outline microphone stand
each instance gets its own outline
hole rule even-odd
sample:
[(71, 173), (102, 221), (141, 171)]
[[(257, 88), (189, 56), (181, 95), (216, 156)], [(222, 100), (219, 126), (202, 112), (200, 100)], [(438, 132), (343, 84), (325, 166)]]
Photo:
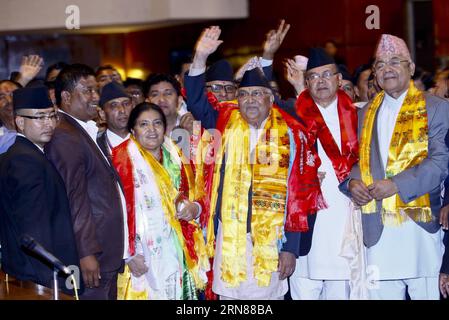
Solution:
[(59, 300), (58, 283), (58, 270), (55, 266), (53, 272), (53, 300)]

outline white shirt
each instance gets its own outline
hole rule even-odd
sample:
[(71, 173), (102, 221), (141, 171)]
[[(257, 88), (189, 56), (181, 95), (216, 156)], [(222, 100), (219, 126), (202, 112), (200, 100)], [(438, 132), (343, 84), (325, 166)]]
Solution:
[(267, 117), (261, 124), (259, 128), (257, 128), (249, 124), (250, 132), (250, 153), (251, 155), (254, 151), (257, 145), (259, 139), (264, 130), (265, 125), (268, 119)]
[(387, 166), (388, 154), (390, 143), (396, 123), (396, 120), (404, 100), (406, 96), (408, 91), (406, 91), (400, 96), (396, 99), (386, 94), (378, 112), (377, 127), (377, 131), (379, 142), (380, 154), (384, 170)]
[(355, 102), (354, 105), (359, 109), (361, 109), (365, 107), (368, 103), (369, 102), (361, 101), (359, 102)]
[[(130, 134), (128, 133), (126, 137), (124, 138), (121, 137), (108, 129), (107, 128), (106, 133), (108, 141), (108, 146), (110, 149), (111, 145), (114, 149), (116, 147), (130, 138)], [(109, 147), (109, 143), (111, 144)]]
[[(322, 210), (317, 214), (314, 229), (311, 248), (308, 254), (297, 259), (297, 266), (295, 272), (295, 276), (316, 280), (349, 280), (350, 276), (350, 272), (348, 263), (346, 259), (340, 256), (341, 247), (344, 235), (347, 220), (350, 213), (350, 200), (340, 192), (338, 190), (339, 183), (331, 160), (326, 153), (319, 139), (317, 145), (318, 154), (321, 160), (321, 164), (318, 171), (326, 174), (321, 185), (321, 189), (328, 208)], [(338, 114), (338, 98), (325, 108), (317, 104), (317, 106), (340, 151), (341, 151), (341, 135), (340, 122)]]
[[(59, 108), (59, 112), (63, 113), (69, 116), (75, 120), (88, 134), (95, 144), (105, 159), (107, 163), (109, 163), (106, 157), (101, 150), (98, 145), (96, 140), (98, 133), (98, 128), (96, 125), (95, 121), (90, 120), (90, 121), (85, 122), (78, 119), (60, 109)], [(124, 249), (123, 258), (126, 259), (129, 257), (129, 250), (128, 231), (127, 218), (126, 201), (123, 193), (117, 181), (116, 186), (119, 192), (122, 209), (123, 220), (124, 230)]]
[(341, 135), (340, 122), (338, 114), (338, 98), (336, 98), (331, 104), (326, 107), (323, 107), (318, 104), (316, 104), (324, 120), (332, 135), (332, 136), (336, 143), (341, 153)]

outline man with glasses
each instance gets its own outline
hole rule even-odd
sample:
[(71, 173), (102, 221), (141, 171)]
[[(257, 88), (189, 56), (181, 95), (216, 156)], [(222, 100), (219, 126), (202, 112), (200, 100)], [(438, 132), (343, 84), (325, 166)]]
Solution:
[[(209, 104), (190, 105), (192, 112), (201, 120), (204, 127), (217, 130), (206, 131), (205, 134), (221, 133), (215, 139), (215, 148), (211, 159), (204, 159), (197, 167), (197, 176), (205, 176), (205, 191), (210, 200), (201, 216), (201, 221), (207, 232), (207, 243), (214, 257), (212, 290), (223, 299), (282, 299), (287, 291), (287, 278), (295, 270), (295, 260), (299, 253), (300, 234), (299, 230), (307, 228), (307, 215), (315, 210), (320, 198), (316, 158), (309, 146), (306, 133), (297, 123), (287, 121), (288, 115), (273, 106), (274, 98), (267, 80), (259, 68), (245, 71), (236, 94), (238, 107), (215, 109)], [(192, 67), (204, 65), (206, 57), (214, 52), (222, 42), (219, 38), (221, 31), (219, 27), (213, 26), (204, 30), (197, 43)], [(304, 200), (306, 196), (310, 198), (311, 204)], [(187, 90), (188, 101), (192, 92)], [(298, 125), (294, 130), (288, 126)], [(290, 189), (287, 199), (287, 184)], [(292, 177), (297, 178), (292, 184)]]
[(61, 119), (52, 141), (45, 146), (45, 154), (54, 165), (63, 178), (69, 200), (77, 245), (80, 257), (81, 272), (87, 288), (80, 299), (88, 299), (115, 300), (117, 293), (117, 279), (118, 273), (123, 271), (124, 264), (123, 259), (128, 257), (128, 240), (124, 235), (127, 225), (125, 200), (116, 175), (110, 164), (96, 143), (98, 130), (93, 120), (97, 115), (97, 109), (99, 101), (98, 90), (94, 72), (90, 67), (80, 64), (74, 64), (64, 67), (56, 79), (55, 86), (56, 99), (60, 110)]
[[(20, 280), (30, 280), (41, 285), (52, 288), (53, 270), (45, 262), (26, 252), (21, 247), (21, 239), (23, 235), (29, 235), (60, 260), (65, 266), (79, 266), (79, 259), (73, 229), (69, 205), (63, 180), (52, 164), (47, 159), (44, 154), (43, 148), (52, 139), (58, 120), (58, 116), (46, 88), (42, 87), (16, 89), (13, 94), (13, 100), (15, 119), (18, 131), (16, 140), (6, 153), (0, 156), (0, 224), (0, 240), (2, 248), (2, 270)], [(67, 292), (72, 292), (65, 286), (66, 278), (61, 278), (59, 282), (60, 288)]]
[(115, 82), (110, 82), (102, 90), (99, 102), (100, 108), (99, 114), (107, 122), (107, 130), (100, 134), (97, 140), (98, 145), (105, 155), (110, 159), (112, 153), (112, 149), (129, 139), (130, 134), (127, 127), (129, 116), (133, 107), (133, 102), (123, 86)]
[(338, 65), (339, 72), (342, 74), (342, 78), (340, 86), (340, 90), (341, 89), (350, 97), (353, 102), (355, 101), (355, 94), (353, 78), (345, 65)]
[(211, 92), (218, 100), (219, 102), (226, 101), (230, 101), (235, 99), (236, 87), (233, 80), (233, 71), (231, 66), (228, 61), (224, 60), (219, 60), (208, 68), (205, 75), (206, 79), (206, 86), (207, 92)]
[[(200, 55), (197, 49), (190, 68), (184, 77), (184, 83), (187, 99), (187, 106), (188, 110), (193, 112), (194, 118), (199, 119), (194, 111), (204, 108), (209, 108), (209, 106), (215, 109), (234, 107), (236, 106), (235, 98), (236, 90), (236, 86), (233, 79), (233, 71), (231, 66), (227, 60), (220, 60), (213, 64), (206, 70), (206, 63), (209, 55)], [(208, 125), (206, 122), (201, 125), (207, 129)], [(204, 36), (201, 34), (200, 39)]]
[(377, 276), (369, 293), (372, 299), (405, 299), (407, 290), (411, 299), (439, 299), (438, 277), (442, 259), (442, 235), (440, 223), (447, 227), (447, 217), (439, 216), (441, 205), (441, 182), (447, 177), (449, 154), (445, 141), (449, 126), (448, 102), (417, 89), (411, 79), (415, 71), (415, 67), (406, 44), (401, 38), (385, 34), (380, 37), (375, 56), (374, 71), (379, 86), (383, 89), (361, 112), (359, 119), (360, 159), (358, 165), (354, 166), (349, 179), (341, 185), (342, 189), (348, 191), (355, 203), (361, 206), (362, 220), (368, 265), (375, 267)]
[(16, 135), (16, 130), (14, 121), (13, 108), (12, 97), (13, 91), (17, 90), (21, 85), (15, 82), (8, 80), (2, 80), (0, 83), (0, 154), (6, 152), (10, 146), (14, 143)]
[(335, 62), (322, 48), (311, 48), (305, 74), (306, 88), (296, 100), (295, 111), (299, 118), (304, 121), (317, 151), (321, 164), (318, 170), (321, 181), (321, 188), (326, 205), (322, 206), (316, 215), (309, 216), (309, 230), (301, 236), (301, 255), (296, 262), (296, 270), (290, 278), (291, 295), (293, 299), (307, 300), (328, 299), (349, 299), (351, 293), (349, 289), (350, 269), (348, 261), (340, 255), (342, 245), (349, 216), (351, 213), (350, 200), (338, 190), (339, 183), (346, 179), (350, 172), (351, 168), (358, 159), (357, 124), (357, 112), (350, 97), (340, 88), (342, 81), (342, 75)]

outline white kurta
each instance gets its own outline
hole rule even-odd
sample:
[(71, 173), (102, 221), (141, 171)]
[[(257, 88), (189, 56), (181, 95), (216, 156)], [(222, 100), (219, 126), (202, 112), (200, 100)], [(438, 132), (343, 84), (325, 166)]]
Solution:
[[(413, 221), (409, 219), (400, 226), (385, 226), (380, 239), (378, 243), (367, 250), (367, 260), (368, 266), (373, 271), (373, 275), (378, 272), (380, 280), (404, 279), (426, 277), (437, 277), (439, 272), (443, 252), (442, 237), (441, 230), (433, 234), (426, 231)], [(384, 168), (387, 164), (389, 147), (398, 114), (407, 93), (407, 91), (397, 99), (395, 99), (386, 94), (378, 113), (377, 126), (377, 132), (379, 139), (379, 149)]]
[[(341, 249), (343, 236), (350, 209), (349, 211), (350, 200), (338, 190), (339, 183), (330, 159), (325, 152), (320, 142), (318, 140), (318, 154), (322, 163), (318, 171), (327, 173), (326, 174), (321, 186), (322, 192), (328, 206), (328, 208), (318, 212), (314, 228), (311, 248), (308, 255), (297, 258), (297, 267), (295, 271), (295, 276), (317, 280), (349, 280), (350, 273), (347, 260), (339, 256)], [(318, 106), (322, 116), (340, 150), (341, 150), (341, 138), (340, 125), (337, 107), (338, 103), (337, 98), (333, 103), (326, 108)]]

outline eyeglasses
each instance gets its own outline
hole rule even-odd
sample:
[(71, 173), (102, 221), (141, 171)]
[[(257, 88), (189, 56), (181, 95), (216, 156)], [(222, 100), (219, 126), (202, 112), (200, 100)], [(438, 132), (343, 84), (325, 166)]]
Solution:
[(326, 71), (324, 71), (321, 75), (317, 73), (312, 73), (307, 75), (307, 77), (306, 77), (308, 81), (314, 81), (321, 78), (324, 79), (328, 80), (333, 76), (339, 73), (337, 70), (337, 72), (333, 72), (328, 70)]
[(30, 119), (36, 120), (41, 123), (43, 123), (47, 120), (54, 121), (59, 121), (59, 115), (55, 113), (53, 114), (49, 114), (38, 116), (32, 116), (17, 114), (17, 116), (18, 116)]
[(396, 69), (400, 67), (401, 63), (405, 62), (409, 62), (409, 60), (405, 60), (393, 59), (391, 60), (386, 62), (384, 61), (377, 61), (374, 65), (374, 67), (375, 71), (379, 71), (383, 69), (388, 65), (391, 67)]
[(233, 85), (228, 85), (213, 84), (211, 85), (205, 86), (210, 89), (212, 92), (217, 93), (224, 91), (227, 93), (233, 93), (236, 91), (236, 87)]
[(254, 90), (250, 92), (249, 92), (245, 90), (239, 90), (237, 94), (237, 98), (243, 100), (247, 99), (251, 96), (252, 98), (259, 99), (263, 98), (265, 95), (271, 93), (266, 91), (260, 90)]

